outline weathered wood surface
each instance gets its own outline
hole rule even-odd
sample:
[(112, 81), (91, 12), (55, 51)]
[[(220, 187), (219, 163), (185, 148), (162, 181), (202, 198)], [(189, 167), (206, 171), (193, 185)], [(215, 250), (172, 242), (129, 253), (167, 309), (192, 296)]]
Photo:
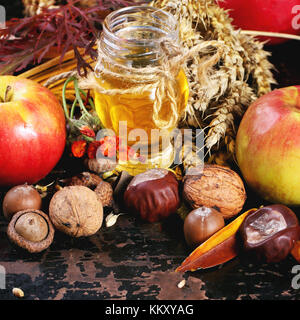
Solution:
[[(9, 242), (6, 235), (6, 224), (1, 213), (0, 224), (0, 265), (6, 269), (6, 289), (0, 289), (0, 299), (16, 299), (11, 292), (13, 287), (21, 287), (25, 294), (24, 299), (170, 299), (178, 300), (197, 299), (300, 299), (300, 290), (293, 289), (291, 285), (293, 275), (291, 271), (296, 262), (291, 256), (283, 262), (270, 265), (256, 265), (242, 256), (235, 259), (221, 266), (208, 270), (201, 270), (183, 275), (174, 271), (190, 251), (185, 245), (182, 230), (182, 220), (174, 216), (162, 224), (146, 224), (129, 215), (122, 215), (114, 226), (108, 229), (104, 227), (95, 236), (84, 239), (72, 239), (58, 232), (51, 247), (42, 253), (33, 255), (22, 251)], [(300, 83), (300, 63), (299, 59), (300, 43), (291, 42), (272, 49), (273, 53), (272, 59), (278, 71), (276, 75), (280, 87)], [(249, 191), (245, 210), (265, 203)], [(187, 281), (186, 286), (180, 290), (177, 285), (184, 277)], [(300, 210), (296, 211), (300, 219)]]

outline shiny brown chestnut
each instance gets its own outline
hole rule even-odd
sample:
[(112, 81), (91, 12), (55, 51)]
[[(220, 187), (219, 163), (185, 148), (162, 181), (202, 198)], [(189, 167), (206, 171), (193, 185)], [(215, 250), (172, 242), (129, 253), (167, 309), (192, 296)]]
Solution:
[(150, 169), (134, 177), (126, 188), (124, 195), (124, 203), (129, 211), (140, 215), (142, 219), (151, 222), (156, 222), (167, 218), (170, 214), (175, 213), (180, 204), (180, 200), (178, 186), (178, 182), (175, 175), (169, 170), (157, 168), (158, 169)]
[(276, 204), (268, 206), (259, 209), (245, 219), (241, 226), (240, 231), (244, 244), (244, 249), (255, 254), (258, 259), (267, 262), (278, 262), (286, 258), (293, 247), (295, 241), (300, 239), (300, 230), (298, 218), (292, 210), (285, 206), (280, 204)]

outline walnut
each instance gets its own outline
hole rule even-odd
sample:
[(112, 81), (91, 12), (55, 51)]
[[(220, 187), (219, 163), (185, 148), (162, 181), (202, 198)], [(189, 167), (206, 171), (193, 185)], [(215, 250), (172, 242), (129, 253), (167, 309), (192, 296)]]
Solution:
[(83, 186), (88, 187), (93, 189), (102, 181), (101, 177), (96, 174), (88, 172), (83, 172), (79, 174), (75, 176), (74, 176), (66, 181), (66, 185), (69, 186)]
[(49, 215), (52, 222), (57, 229), (73, 237), (90, 236), (96, 233), (101, 227), (103, 220), (103, 208), (101, 203), (98, 199), (96, 193), (87, 187), (83, 186), (68, 186), (55, 193), (50, 202), (49, 209)]
[(113, 198), (113, 189), (110, 183), (103, 181), (101, 181), (97, 186), (95, 190), (94, 190), (97, 195), (98, 198), (101, 202), (103, 207), (108, 207), (112, 206)]
[(230, 169), (229, 168), (217, 165), (204, 165), (204, 167), (198, 167), (191, 169), (183, 179), (183, 197), (194, 209), (203, 206), (214, 208), (222, 214), (225, 219), (231, 218), (236, 215), (241, 211), (246, 199), (246, 194), (243, 182), (237, 173)]
[(102, 180), (102, 178), (96, 174), (88, 172), (83, 172), (68, 180), (66, 183), (67, 186), (84, 186), (89, 188), (95, 191), (97, 195), (99, 200), (101, 201), (103, 207), (110, 206), (112, 205), (113, 197), (113, 190), (111, 184)]

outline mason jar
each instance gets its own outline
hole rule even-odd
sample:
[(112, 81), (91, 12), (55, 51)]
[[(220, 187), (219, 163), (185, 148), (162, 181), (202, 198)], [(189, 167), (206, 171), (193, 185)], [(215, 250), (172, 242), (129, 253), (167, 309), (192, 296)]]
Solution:
[[(179, 33), (177, 21), (174, 16), (160, 9), (148, 6), (134, 6), (120, 9), (108, 15), (103, 24), (103, 30), (98, 44), (102, 59), (99, 59), (95, 69), (95, 78), (101, 90), (94, 89), (95, 105), (97, 113), (104, 127), (113, 130), (118, 137), (129, 146), (136, 147), (138, 153), (144, 156), (137, 159), (124, 159), (118, 163), (123, 169), (134, 175), (154, 167), (168, 168), (174, 160), (174, 151), (171, 141), (172, 135), (186, 107), (189, 94), (188, 82), (182, 66), (174, 66), (175, 74), (166, 69), (169, 61), (168, 50), (163, 50), (163, 41), (172, 46), (179, 46)], [(156, 109), (159, 101), (159, 110)], [(167, 86), (171, 87), (167, 92)], [(173, 94), (171, 98), (169, 92)]]

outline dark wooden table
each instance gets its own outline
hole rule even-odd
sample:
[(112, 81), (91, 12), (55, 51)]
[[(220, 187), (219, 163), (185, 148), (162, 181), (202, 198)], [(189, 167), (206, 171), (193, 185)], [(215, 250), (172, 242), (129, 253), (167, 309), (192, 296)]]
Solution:
[[(1, 215), (0, 222), (0, 266), (4, 267), (6, 272), (6, 289), (0, 289), (0, 299), (18, 299), (12, 295), (12, 287), (21, 287), (25, 294), (24, 299), (105, 299), (147, 300), (151, 299), (186, 300), (214, 299), (231, 300), (287, 300), (300, 299), (300, 290), (293, 289), (291, 283), (294, 276), (291, 272), (293, 267), (297, 262), (290, 256), (282, 263), (257, 265), (242, 255), (221, 266), (182, 275), (173, 271), (191, 251), (185, 245), (182, 230), (182, 222), (179, 217), (173, 216), (162, 224), (146, 224), (129, 215), (121, 216), (116, 224), (110, 228), (103, 226), (97, 234), (89, 238), (73, 239), (56, 231), (54, 242), (49, 249), (39, 254), (26, 253), (11, 245), (6, 236), (7, 223)], [(273, 54), (271, 59), (277, 69), (275, 75), (279, 83), (278, 87), (300, 84), (300, 63), (299, 59), (300, 43), (294, 41), (269, 49)], [(248, 199), (245, 205), (245, 209), (265, 204), (260, 198), (248, 190)], [(183, 278), (187, 280), (185, 288), (180, 289), (176, 286)], [(295, 210), (300, 219), (300, 210)]]

